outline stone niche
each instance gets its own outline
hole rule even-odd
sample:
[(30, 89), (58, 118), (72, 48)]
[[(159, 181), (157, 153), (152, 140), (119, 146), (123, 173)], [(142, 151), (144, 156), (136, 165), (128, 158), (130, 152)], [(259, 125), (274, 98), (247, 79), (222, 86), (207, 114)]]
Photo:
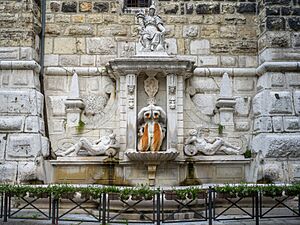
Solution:
[[(174, 161), (183, 150), (183, 145), (178, 143), (178, 135), (183, 135), (183, 126), (177, 115), (183, 112), (184, 80), (192, 74), (193, 68), (193, 62), (186, 60), (180, 60), (176, 58), (163, 56), (139, 56), (128, 58), (111, 60), (108, 69), (111, 75), (116, 79), (119, 86), (117, 91), (120, 97), (120, 139), (125, 140), (125, 143), (121, 143), (120, 156), (123, 160), (124, 168), (127, 172), (126, 179), (132, 179), (131, 183), (138, 183), (143, 180), (151, 185), (162, 183), (156, 178), (162, 176), (166, 179), (174, 179), (174, 184), (179, 182), (179, 173), (173, 174), (172, 177), (167, 177), (173, 173), (168, 173), (173, 167), (171, 161)], [(170, 161), (170, 169), (163, 170), (157, 169), (164, 161)], [(148, 176), (141, 178), (136, 171), (148, 170)], [(154, 119), (156, 111), (159, 113), (159, 119)], [(147, 118), (147, 113), (151, 114), (151, 119)], [(134, 168), (138, 166), (144, 168)], [(148, 142), (145, 145), (144, 141)], [(158, 145), (154, 144), (160, 142)]]

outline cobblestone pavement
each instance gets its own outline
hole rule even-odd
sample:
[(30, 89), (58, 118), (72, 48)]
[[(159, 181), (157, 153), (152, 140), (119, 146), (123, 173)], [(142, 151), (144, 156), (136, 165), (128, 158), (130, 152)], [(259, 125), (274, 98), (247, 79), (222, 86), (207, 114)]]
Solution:
[[(262, 219), (262, 220), (260, 220), (260, 225), (300, 225), (300, 218)], [(0, 222), (1, 225), (15, 225), (16, 224), (22, 224), (22, 225), (49, 225), (51, 224), (51, 221), (50, 220), (45, 221), (45, 220), (16, 220), (16, 219), (11, 219), (8, 222)], [(213, 225), (255, 225), (255, 221), (252, 220), (244, 220), (244, 221), (220, 221), (220, 222), (216, 221), (213, 222)], [(69, 221), (59, 221), (59, 224), (61, 224), (61, 225), (99, 225), (100, 223), (91, 223), (91, 222), (69, 222)], [(208, 225), (208, 222), (185, 222), (186, 223), (180, 222), (180, 223), (165, 223), (166, 225), (180, 225), (180, 224), (185, 224), (185, 225)], [(142, 225), (145, 224), (145, 225), (150, 223), (134, 223), (135, 225)], [(121, 225), (121, 223), (114, 223), (114, 225)], [(122, 223), (122, 224), (127, 224), (127, 223)], [(128, 224), (133, 224), (133, 223), (128, 223)], [(163, 222), (162, 224), (164, 224)]]

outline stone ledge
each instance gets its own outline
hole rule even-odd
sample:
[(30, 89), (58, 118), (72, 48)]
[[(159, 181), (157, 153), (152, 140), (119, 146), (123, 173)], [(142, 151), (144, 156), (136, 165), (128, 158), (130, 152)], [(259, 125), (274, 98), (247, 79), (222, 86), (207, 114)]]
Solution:
[(41, 68), (39, 64), (35, 61), (0, 61), (0, 70), (33, 70), (38, 73), (39, 73)]
[(72, 76), (73, 74), (72, 70), (73, 71), (75, 70), (78, 75), (91, 75), (95, 76), (100, 75), (106, 75), (105, 71), (105, 67), (46, 67), (45, 72), (46, 75), (52, 75), (56, 76), (57, 75)]
[[(191, 158), (185, 158), (187, 159), (183, 162), (189, 162), (191, 161), (196, 164), (208, 164), (206, 163), (213, 164), (248, 164), (251, 162), (251, 158), (246, 158), (242, 155), (222, 155), (206, 156), (198, 155), (200, 156), (195, 156)], [(188, 159), (190, 160), (187, 160)]]
[(296, 72), (300, 72), (300, 63), (298, 62), (265, 62), (257, 68), (256, 73), (259, 77), (260, 76), (267, 72), (289, 72), (293, 71)]
[(54, 166), (59, 165), (87, 165), (96, 164), (96, 165), (109, 164), (104, 160), (109, 158), (106, 156), (92, 157), (94, 156), (88, 157), (90, 156), (84, 156), (80, 157), (80, 156), (78, 157), (57, 157), (57, 160), (50, 160), (50, 164)]
[(204, 77), (215, 76), (219, 76), (221, 77), (225, 74), (223, 73), (228, 73), (228, 75), (235, 77), (255, 77), (256, 75), (256, 68), (207, 68), (209, 67), (203, 68), (199, 67), (195, 69), (193, 74), (196, 76)]

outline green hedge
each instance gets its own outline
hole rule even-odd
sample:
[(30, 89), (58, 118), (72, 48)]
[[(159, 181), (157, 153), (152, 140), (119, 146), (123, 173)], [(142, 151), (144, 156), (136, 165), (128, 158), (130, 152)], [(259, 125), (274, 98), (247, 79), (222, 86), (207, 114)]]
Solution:
[(277, 185), (273, 184), (265, 185), (253, 185), (245, 184), (233, 185), (227, 184), (223, 186), (217, 186), (214, 188), (216, 192), (224, 194), (228, 194), (233, 196), (244, 197), (252, 196), (258, 192), (262, 193), (265, 196), (273, 197), (280, 196), (284, 194), (288, 196), (295, 196), (300, 194), (300, 184), (298, 183), (299, 184), (283, 185)]
[[(151, 199), (155, 194), (160, 192), (160, 188), (154, 189), (148, 186), (142, 185), (134, 187), (127, 187), (103, 186), (98, 186), (92, 185), (86, 186), (66, 185), (68, 184), (43, 186), (35, 185), (20, 185), (0, 184), (0, 193), (7, 193), (13, 196), (22, 197), (29, 195), (32, 196), (52, 196), (55, 198), (59, 198), (66, 195), (73, 195), (77, 192), (79, 192), (83, 195), (88, 195), (95, 199), (99, 198), (102, 193), (115, 193), (123, 199), (127, 199), (131, 196), (147, 199)], [(215, 186), (214, 189), (217, 193), (228, 194), (232, 196), (245, 197), (252, 196), (258, 192), (262, 193), (265, 196), (275, 197), (276, 196), (280, 196), (284, 193), (288, 196), (295, 196), (300, 194), (300, 184), (282, 185), (257, 185), (245, 184), (233, 185), (227, 184), (225, 185)], [(182, 199), (188, 198), (193, 199), (197, 198), (199, 193), (207, 193), (207, 188), (206, 190), (199, 187), (188, 187), (177, 189), (173, 188), (172, 192), (173, 192)]]

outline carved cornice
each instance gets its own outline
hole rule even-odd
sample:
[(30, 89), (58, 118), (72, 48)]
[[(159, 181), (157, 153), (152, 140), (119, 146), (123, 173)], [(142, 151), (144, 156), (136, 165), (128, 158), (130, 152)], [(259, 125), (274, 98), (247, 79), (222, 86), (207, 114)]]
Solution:
[(133, 58), (128, 58), (116, 59), (109, 62), (109, 65), (107, 65), (107, 70), (115, 77), (124, 76), (128, 74), (139, 74), (143, 72), (147, 73), (147, 71), (152, 72), (160, 72), (166, 75), (170, 73), (178, 75), (182, 74), (187, 77), (192, 75), (194, 68), (194, 62), (187, 60), (183, 60), (175, 58), (169, 57), (147, 57), (143, 58), (139, 57), (131, 57)]

